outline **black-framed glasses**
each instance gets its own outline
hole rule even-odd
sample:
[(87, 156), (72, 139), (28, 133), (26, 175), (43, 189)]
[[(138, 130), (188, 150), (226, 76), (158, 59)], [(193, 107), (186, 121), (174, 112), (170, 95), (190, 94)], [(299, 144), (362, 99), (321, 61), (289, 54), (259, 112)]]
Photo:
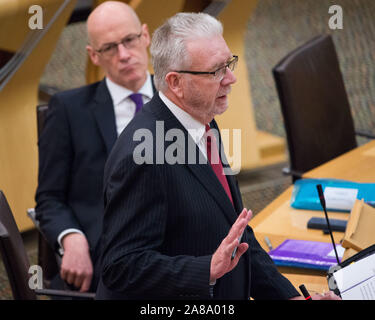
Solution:
[(238, 57), (237, 55), (233, 55), (232, 59), (225, 65), (212, 72), (200, 71), (190, 71), (182, 70), (176, 71), (174, 72), (181, 73), (185, 73), (197, 75), (203, 75), (207, 74), (209, 75), (213, 75), (214, 79), (220, 81), (223, 79), (226, 73), (227, 68), (231, 70), (232, 71), (234, 71), (238, 61)]
[(139, 34), (131, 34), (127, 36), (118, 42), (109, 43), (104, 45), (101, 49), (95, 51), (103, 55), (110, 56), (112, 56), (118, 53), (118, 45), (122, 44), (125, 48), (130, 49), (136, 47), (139, 43), (140, 38), (142, 34), (142, 30)]

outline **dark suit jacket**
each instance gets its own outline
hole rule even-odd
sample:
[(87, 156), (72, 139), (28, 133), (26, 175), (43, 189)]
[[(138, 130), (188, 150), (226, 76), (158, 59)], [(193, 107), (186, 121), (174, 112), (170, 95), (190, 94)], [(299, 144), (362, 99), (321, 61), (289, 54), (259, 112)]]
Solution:
[(36, 216), (40, 223), (41, 228), (49, 241), (57, 249), (57, 237), (64, 230), (70, 228), (77, 228), (84, 232), (93, 251), (97, 243), (101, 228), (101, 221), (100, 217), (103, 213), (102, 181), (105, 162), (117, 138), (115, 118), (112, 100), (104, 80), (94, 84), (56, 94), (50, 100), (48, 113), (44, 128), (39, 139), (39, 169), (38, 186), (36, 194)]
[(53, 96), (49, 103), (49, 109), (44, 128), (39, 139), (39, 169), (38, 186), (36, 194), (36, 216), (40, 223), (41, 228), (51, 245), (58, 249), (57, 237), (64, 230), (71, 228), (76, 228), (84, 231), (89, 243), (94, 265), (96, 260), (96, 247), (100, 235), (103, 210), (103, 175), (105, 162), (117, 138), (117, 131), (113, 103), (105, 81), (105, 80), (83, 87), (59, 93)]
[[(171, 150), (177, 145), (177, 158), (187, 163), (188, 144), (193, 144), (197, 157), (200, 152), (184, 128), (156, 94), (122, 133), (116, 143), (108, 159), (104, 173), (105, 211), (101, 244), (101, 279), (97, 292), (97, 299), (209, 299), (209, 281), (211, 257), (228, 232), (243, 207), (240, 192), (234, 176), (227, 176), (234, 202), (233, 206), (209, 164), (160, 164), (159, 150)], [(269, 256), (260, 246), (255, 238), (252, 230), (248, 226), (242, 239), (250, 244), (250, 249), (242, 257), (234, 270), (217, 280), (214, 290), (214, 299), (248, 299), (250, 295), (256, 298), (287, 298), (298, 295), (297, 291), (277, 270)], [(165, 134), (169, 129), (181, 129), (185, 136), (185, 141), (165, 141), (155, 134), (162, 123), (156, 121), (163, 121)], [(135, 164), (134, 157), (138, 159), (143, 157), (154, 164)], [(136, 132), (144, 134), (146, 138), (135, 142), (132, 135)], [(154, 145), (151, 153), (141, 150), (143, 146)], [(212, 124), (216, 128), (214, 120)]]

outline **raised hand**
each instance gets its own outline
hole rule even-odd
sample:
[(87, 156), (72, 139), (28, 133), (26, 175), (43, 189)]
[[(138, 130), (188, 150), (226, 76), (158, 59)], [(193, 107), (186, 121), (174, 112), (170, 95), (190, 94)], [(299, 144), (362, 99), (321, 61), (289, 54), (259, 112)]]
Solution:
[[(245, 253), (248, 248), (248, 244), (244, 242), (245, 243), (240, 243), (239, 239), (241, 238), (243, 232), (246, 227), (252, 216), (251, 210), (243, 209), (243, 210), (235, 222), (232, 226), (227, 236), (223, 240), (218, 248), (213, 255), (211, 260), (210, 275), (210, 283), (215, 281), (233, 269), (237, 264), (239, 260), (243, 253)], [(237, 246), (237, 251), (234, 259), (231, 258), (233, 251)]]

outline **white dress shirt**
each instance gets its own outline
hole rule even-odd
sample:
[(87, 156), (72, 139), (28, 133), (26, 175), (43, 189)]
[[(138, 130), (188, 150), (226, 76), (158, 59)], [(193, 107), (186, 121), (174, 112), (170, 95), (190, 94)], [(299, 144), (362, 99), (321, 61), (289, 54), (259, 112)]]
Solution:
[[(106, 77), (105, 80), (110, 94), (113, 102), (118, 136), (133, 118), (135, 114), (136, 106), (134, 101), (129, 98), (130, 95), (134, 93), (130, 90), (115, 83)], [(138, 93), (142, 94), (142, 98), (144, 104), (150, 101), (153, 95), (153, 89), (150, 75), (148, 72), (146, 81), (138, 92)]]
[(205, 125), (195, 119), (188, 113), (176, 105), (170, 100), (161, 92), (159, 92), (159, 96), (168, 108), (178, 120), (184, 127), (186, 129), (193, 140), (198, 146), (200, 150), (207, 160), (207, 149), (205, 141), (206, 141), (205, 136), (206, 131), (205, 129)]

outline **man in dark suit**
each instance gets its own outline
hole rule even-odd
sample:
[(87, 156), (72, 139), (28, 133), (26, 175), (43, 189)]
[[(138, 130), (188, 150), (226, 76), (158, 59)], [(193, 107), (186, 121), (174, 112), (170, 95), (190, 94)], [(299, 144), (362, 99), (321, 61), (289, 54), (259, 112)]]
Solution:
[(154, 91), (150, 75), (147, 71), (148, 65), (148, 55), (147, 51), (150, 41), (147, 25), (142, 25), (134, 11), (127, 5), (120, 2), (108, 1), (97, 7), (90, 15), (87, 22), (89, 43), (87, 50), (93, 63), (103, 68), (106, 76), (102, 81), (80, 88), (56, 94), (49, 103), (49, 111), (44, 129), (39, 140), (39, 180), (36, 196), (36, 214), (42, 230), (53, 247), (63, 253), (60, 274), (62, 279), (82, 291), (95, 290), (97, 282), (95, 276), (97, 256), (96, 250), (101, 229), (103, 210), (103, 175), (105, 162), (118, 136), (130, 121), (141, 106), (152, 98)]
[(298, 293), (288, 280), (279, 273), (268, 254), (261, 248), (248, 224), (252, 212), (244, 209), (237, 183), (226, 164), (225, 155), (221, 152), (221, 161), (213, 158), (221, 144), (220, 135), (209, 137), (211, 132), (218, 129), (213, 116), (223, 113), (228, 107), (227, 99), (231, 86), (236, 80), (233, 71), (238, 58), (231, 53), (222, 36), (222, 26), (216, 19), (206, 14), (180, 13), (171, 18), (154, 33), (151, 47), (156, 87), (159, 91), (122, 133), (111, 152), (105, 168), (104, 183), (105, 211), (101, 241), (101, 268), (97, 299), (222, 299), (286, 299), (298, 297)]

